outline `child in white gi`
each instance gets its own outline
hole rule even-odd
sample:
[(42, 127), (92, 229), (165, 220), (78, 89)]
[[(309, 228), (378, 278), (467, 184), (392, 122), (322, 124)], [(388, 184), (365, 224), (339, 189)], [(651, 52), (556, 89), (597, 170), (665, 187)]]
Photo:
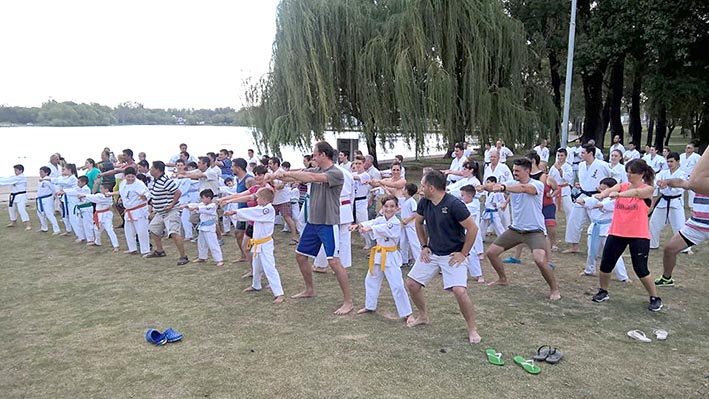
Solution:
[(31, 230), (29, 216), (26, 210), (27, 194), (27, 180), (24, 174), (24, 165), (18, 164), (13, 166), (14, 170), (14, 176), (6, 177), (0, 177), (0, 186), (12, 186), (12, 190), (9, 197), (9, 205), (8, 207), (10, 222), (6, 227), (14, 227), (16, 223), (18, 213), (27, 230)]
[[(66, 164), (62, 169), (61, 176), (52, 178), (48, 176), (41, 180), (50, 181), (57, 191), (62, 191), (68, 189), (76, 189), (78, 179), (76, 175), (76, 169), (74, 164)], [(77, 201), (75, 197), (70, 201), (69, 196), (62, 195), (64, 196), (59, 196), (61, 205), (62, 217), (66, 232), (61, 235), (66, 236), (73, 232), (72, 223), (72, 213)]]
[(400, 244), (399, 244), (403, 265), (412, 265), (419, 259), (421, 251), (421, 246), (416, 232), (415, 221), (417, 202), (413, 197), (418, 191), (418, 187), (413, 183), (406, 183), (404, 193), (405, 199), (401, 206), (402, 231)]
[(273, 304), (281, 304), (284, 300), (284, 295), (279, 274), (275, 264), (273, 236), (275, 217), (275, 210), (271, 204), (275, 194), (269, 187), (262, 187), (256, 193), (257, 206), (228, 211), (225, 216), (233, 215), (240, 221), (253, 222), (253, 236), (248, 245), (252, 253), (252, 285), (244, 290), (244, 292), (255, 291), (260, 291), (262, 287), (260, 275), (265, 274), (274, 296)]
[[(481, 219), (479, 231), (485, 234), (490, 226), (491, 226), (498, 237), (502, 235), (506, 229), (503, 227), (498, 210), (500, 205), (506, 202), (504, 194), (499, 192), (488, 192), (484, 195), (486, 196), (485, 207)], [(497, 183), (497, 180), (495, 176), (490, 176), (486, 179), (486, 183)]]
[[(176, 182), (181, 195), (177, 205), (181, 207), (190, 203), (195, 203), (199, 201), (199, 180), (194, 180), (187, 177), (183, 178), (178, 178)], [(181, 212), (181, 221), (184, 233), (184, 240), (192, 240), (194, 236), (194, 227), (190, 219), (190, 211), (184, 208)], [(189, 165), (185, 165), (184, 160), (179, 160), (175, 162), (175, 167), (176, 173), (181, 173), (185, 171), (190, 171), (195, 169), (195, 165), (192, 161)]]
[[(613, 216), (615, 205), (615, 200), (610, 198), (606, 198), (600, 201), (593, 197), (578, 198), (576, 203), (586, 208), (590, 217), (592, 222), (587, 231), (588, 235), (588, 250), (586, 268), (578, 275), (594, 276), (596, 271), (596, 262), (601, 258), (608, 233)], [(622, 256), (620, 256), (616, 264), (614, 270), (619, 281), (624, 282), (630, 282)], [(605, 178), (599, 183), (598, 191), (602, 191), (617, 184), (615, 179), (611, 178)]]
[[(233, 178), (228, 177), (224, 179), (224, 186), (219, 187), (219, 191), (220, 196), (227, 196), (236, 194), (236, 189)], [(232, 224), (234, 224), (234, 228), (237, 224), (232, 223), (232, 218), (224, 217), (222, 221), (222, 230), (225, 234), (230, 232)], [(237, 208), (237, 203), (230, 203), (223, 206), (223, 209), (225, 212)]]
[(53, 235), (59, 235), (60, 231), (57, 220), (54, 214), (54, 195), (55, 189), (50, 180), (43, 180), (50, 175), (51, 171), (48, 166), (41, 167), (39, 172), (40, 178), (37, 188), (36, 207), (38, 217), (40, 221), (42, 232), (47, 232), (48, 230), (47, 220), (49, 220), (53, 230)]
[(214, 195), (210, 189), (206, 189), (200, 192), (200, 203), (194, 203), (181, 206), (182, 209), (188, 209), (199, 214), (200, 221), (197, 227), (198, 233), (198, 258), (192, 261), (194, 263), (201, 263), (206, 262), (208, 256), (208, 252), (211, 252), (212, 257), (216, 263), (216, 266), (224, 266), (222, 252), (218, 242), (216, 231), (217, 209), (217, 204), (212, 202)]
[(119, 243), (113, 227), (113, 213), (111, 210), (113, 203), (113, 196), (107, 195), (110, 191), (106, 186), (100, 185), (100, 193), (87, 195), (83, 194), (78, 195), (79, 198), (96, 204), (96, 208), (93, 214), (94, 228), (94, 241), (86, 245), (92, 245), (101, 246), (101, 233), (105, 230), (112, 244), (114, 253), (119, 252)]
[(68, 197), (69, 204), (75, 203), (73, 207), (70, 211), (75, 217), (72, 221), (72, 227), (77, 238), (75, 241), (76, 243), (85, 242), (93, 242), (94, 238), (93, 229), (93, 220), (92, 216), (93, 210), (90, 202), (79, 196), (81, 194), (86, 195), (90, 194), (90, 190), (88, 186), (88, 177), (84, 176), (80, 176), (77, 180), (77, 186), (74, 188), (69, 188), (56, 193)]
[[(124, 253), (129, 254), (137, 254), (136, 235), (137, 235), (140, 248), (140, 252), (144, 257), (150, 253), (150, 245), (148, 225), (148, 205), (147, 201), (148, 191), (147, 186), (141, 181), (136, 178), (137, 170), (133, 167), (127, 167), (124, 172), (124, 178), (119, 185), (119, 192), (122, 203), (125, 208), (124, 219), (124, 228), (125, 236), (128, 248)], [(114, 196), (117, 193), (107, 193)]]
[[(478, 283), (485, 283), (482, 273), (479, 255), (484, 252), (481, 229), (479, 228), (472, 248), (469, 255), (469, 270), (472, 277), (476, 279)], [(476, 189), (471, 185), (467, 185), (460, 188), (461, 198), (462, 202), (465, 203), (477, 226), (480, 221), (480, 205), (479, 201), (475, 199)]]
[(391, 195), (386, 195), (381, 199), (383, 216), (379, 216), (375, 219), (363, 223), (351, 225), (349, 229), (353, 231), (357, 229), (362, 233), (369, 233), (376, 242), (376, 246), (371, 249), (368, 271), (365, 280), (365, 307), (359, 310), (358, 314), (376, 311), (380, 288), (384, 277), (386, 277), (396, 305), (398, 316), (406, 321), (413, 320), (412, 309), (402, 276), (401, 265), (401, 255), (397, 249), (397, 245), (401, 236), (401, 224), (396, 215), (398, 208), (398, 201), (396, 197)]

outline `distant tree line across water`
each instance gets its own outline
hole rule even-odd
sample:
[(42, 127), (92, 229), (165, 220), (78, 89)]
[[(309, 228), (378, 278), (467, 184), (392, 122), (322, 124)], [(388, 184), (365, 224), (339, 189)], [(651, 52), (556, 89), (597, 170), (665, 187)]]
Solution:
[(53, 100), (49, 100), (40, 107), (24, 107), (0, 105), (0, 125), (22, 125), (63, 126), (141, 125), (217, 125), (248, 126), (245, 109), (236, 110), (230, 107), (211, 109), (169, 109), (145, 108), (143, 104), (135, 102), (123, 102), (114, 108), (96, 103), (77, 103), (69, 101), (60, 102)]

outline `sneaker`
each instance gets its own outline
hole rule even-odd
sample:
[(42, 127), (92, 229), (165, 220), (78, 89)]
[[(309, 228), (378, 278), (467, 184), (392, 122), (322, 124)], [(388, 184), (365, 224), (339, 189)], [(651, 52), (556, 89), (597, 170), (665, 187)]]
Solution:
[(180, 257), (177, 262), (177, 265), (184, 265), (188, 263), (189, 261), (187, 256), (182, 256), (184, 257)]
[(660, 297), (650, 297), (650, 302), (648, 306), (648, 310), (655, 312), (657, 312), (661, 310), (663, 306), (663, 305), (662, 301)]
[(219, 241), (218, 239), (218, 244), (219, 246), (223, 246), (224, 244), (224, 239), (220, 239)]
[(658, 277), (660, 278), (655, 279), (654, 284), (659, 287), (673, 287), (674, 285), (674, 280), (670, 277), (671, 278), (666, 278), (663, 276)]
[(600, 303), (609, 300), (610, 298), (608, 291), (601, 289), (599, 289), (598, 293), (593, 296), (592, 299), (593, 302)]
[(521, 260), (513, 257), (509, 257), (505, 259), (501, 262), (508, 264), (521, 264)]
[(158, 250), (154, 251), (145, 255), (142, 256), (145, 258), (152, 258), (165, 257), (166, 255), (165, 251), (156, 251)]

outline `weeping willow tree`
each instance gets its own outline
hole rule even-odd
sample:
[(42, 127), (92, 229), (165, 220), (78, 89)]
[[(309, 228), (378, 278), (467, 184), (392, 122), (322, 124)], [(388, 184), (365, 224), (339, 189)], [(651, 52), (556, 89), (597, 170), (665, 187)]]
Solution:
[(325, 130), (356, 129), (364, 133), (369, 153), (375, 155), (378, 144), (384, 146), (401, 137), (421, 155), (425, 149), (424, 134), (438, 131), (439, 144), (448, 148), (467, 137), (502, 137), (509, 143), (529, 144), (541, 133), (547, 133), (557, 120), (550, 95), (532, 77), (524, 31), (520, 23), (507, 15), (497, 0), (282, 0), (278, 8), (277, 29), (269, 73), (247, 90), (247, 102), (252, 105), (256, 139), (276, 153), (281, 145), (309, 146), (312, 138), (321, 139)]

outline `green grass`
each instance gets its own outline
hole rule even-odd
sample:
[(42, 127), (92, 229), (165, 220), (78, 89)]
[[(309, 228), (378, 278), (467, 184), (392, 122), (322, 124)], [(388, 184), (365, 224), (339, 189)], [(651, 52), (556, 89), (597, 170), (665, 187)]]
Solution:
[[(667, 307), (657, 314), (646, 310), (648, 298), (637, 280), (632, 284), (611, 283), (611, 301), (599, 305), (589, 301), (597, 286), (597, 279), (577, 276), (586, 258), (581, 255), (555, 255), (556, 273), (563, 299), (555, 304), (547, 300), (548, 289), (525, 249), (522, 266), (507, 266), (511, 286), (493, 288), (470, 282), (470, 295), (477, 308), (482, 345), (468, 345), (465, 325), (451, 294), (444, 292), (437, 278), (426, 291), (432, 325), (411, 329), (377, 314), (332, 316), (342, 297), (333, 274), (315, 274), (317, 298), (306, 300), (288, 300), (280, 306), (271, 305), (271, 291), (249, 294), (241, 292), (250, 282), (239, 278), (246, 268), (241, 264), (218, 268), (211, 264), (176, 266), (177, 253), (171, 243), (166, 243), (168, 258), (152, 260), (110, 252), (110, 248), (87, 248), (66, 237), (54, 237), (34, 231), (0, 228), (0, 245), (3, 261), (0, 270), (0, 396), (4, 398), (34, 397), (111, 398), (119, 397), (350, 398), (368, 397), (435, 398), (459, 397), (640, 398), (694, 397), (707, 395), (709, 364), (707, 293), (709, 279), (701, 246), (693, 256), (681, 255), (675, 278), (678, 286), (659, 291)], [(303, 286), (288, 235), (277, 232), (275, 253), (287, 296), (299, 292)], [(566, 353), (560, 365), (541, 364), (542, 372), (538, 377), (527, 374), (511, 360), (515, 354), (530, 357), (542, 343), (557, 346)], [(359, 236), (353, 242), (354, 267), (348, 272), (356, 308), (363, 306), (367, 262)], [(170, 327), (184, 334), (184, 341), (157, 348), (144, 341), (145, 329)], [(625, 335), (629, 329), (640, 329), (651, 335), (654, 328), (665, 328), (670, 334), (666, 342), (638, 343)], [(507, 364), (503, 368), (487, 364), (484, 351), (487, 347), (501, 351)], [(396, 313), (387, 284), (383, 286), (379, 307), (383, 312)], [(655, 275), (661, 270), (661, 251), (651, 252), (651, 269)], [(236, 258), (232, 238), (227, 236), (226, 260)], [(495, 276), (487, 260), (482, 267), (488, 281)], [(411, 165), (409, 179), (414, 182), (421, 172)], [(187, 243), (190, 259), (196, 258), (196, 245)], [(118, 229), (121, 246), (125, 249), (122, 230)]]

